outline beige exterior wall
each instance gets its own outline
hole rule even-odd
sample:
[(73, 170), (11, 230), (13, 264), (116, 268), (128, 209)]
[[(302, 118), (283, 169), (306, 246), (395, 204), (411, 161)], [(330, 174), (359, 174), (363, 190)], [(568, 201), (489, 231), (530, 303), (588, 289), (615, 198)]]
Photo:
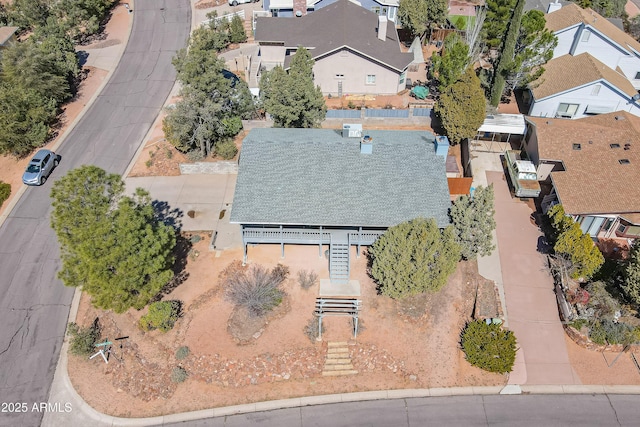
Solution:
[[(342, 80), (342, 94), (396, 94), (404, 88), (405, 83), (399, 84), (400, 74), (396, 72), (383, 67), (367, 59), (346, 50), (342, 50), (316, 61), (314, 68), (314, 76), (316, 84), (320, 86), (324, 94), (338, 95), (338, 82)], [(367, 75), (375, 75), (375, 84), (367, 84)], [(343, 78), (335, 77), (342, 74)]]
[[(342, 81), (342, 94), (367, 94), (394, 95), (404, 89), (405, 85), (404, 79), (400, 84), (400, 74), (345, 49), (316, 61), (313, 71), (315, 83), (321, 87), (323, 94), (338, 95), (338, 82)], [(285, 58), (286, 48), (278, 46), (260, 46), (261, 64), (282, 65)], [(375, 75), (375, 84), (367, 84), (367, 75)], [(342, 74), (343, 78), (335, 77)]]

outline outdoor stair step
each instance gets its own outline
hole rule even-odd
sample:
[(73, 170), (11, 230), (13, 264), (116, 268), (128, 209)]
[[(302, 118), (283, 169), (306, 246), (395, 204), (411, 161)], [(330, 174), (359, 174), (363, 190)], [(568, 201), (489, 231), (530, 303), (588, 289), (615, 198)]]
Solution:
[(348, 342), (328, 342), (328, 346), (329, 348), (336, 347), (348, 347)]
[(336, 376), (351, 375), (358, 374), (358, 370), (346, 370), (342, 371), (323, 371), (322, 374), (324, 376)]
[(351, 359), (349, 358), (330, 358), (328, 357), (325, 362), (325, 367), (329, 365), (330, 366), (338, 366), (351, 365)]
[(329, 348), (327, 351), (327, 355), (336, 354), (349, 354), (349, 349), (347, 348)]
[(350, 362), (349, 364), (329, 365), (325, 365), (323, 371), (323, 372), (332, 371), (339, 371), (352, 370), (354, 369), (353, 365)]

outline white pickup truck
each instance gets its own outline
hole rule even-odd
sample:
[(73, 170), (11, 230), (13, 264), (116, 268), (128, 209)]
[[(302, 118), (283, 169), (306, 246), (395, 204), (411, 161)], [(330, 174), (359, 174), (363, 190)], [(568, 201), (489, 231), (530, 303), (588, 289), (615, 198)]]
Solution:
[(515, 196), (523, 198), (538, 197), (541, 190), (537, 177), (536, 169), (532, 162), (525, 160), (521, 160), (519, 151), (509, 150), (505, 152), (505, 159), (512, 184), (515, 192)]

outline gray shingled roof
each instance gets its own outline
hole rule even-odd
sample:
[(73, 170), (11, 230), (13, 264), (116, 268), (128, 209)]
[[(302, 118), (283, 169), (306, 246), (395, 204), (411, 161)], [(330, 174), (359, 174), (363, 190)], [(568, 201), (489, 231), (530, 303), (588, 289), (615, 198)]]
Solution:
[(386, 37), (384, 41), (378, 39), (377, 33), (378, 23), (378, 16), (372, 12), (347, 0), (341, 0), (301, 17), (258, 17), (256, 21), (255, 42), (283, 42), (285, 47), (294, 48), (303, 46), (310, 50), (311, 55), (316, 59), (345, 46), (387, 66), (402, 72), (413, 60), (413, 54), (401, 52), (395, 24), (391, 21), (387, 22)]
[(373, 154), (361, 154), (359, 138), (343, 138), (338, 131), (322, 129), (284, 129), (269, 128), (251, 130), (244, 140), (241, 151), (238, 176), (230, 219), (232, 223), (388, 227), (416, 217), (435, 218), (441, 228), (449, 224), (448, 212), (450, 201), (445, 169), (445, 157), (435, 155), (434, 135), (425, 131), (375, 131), (363, 132), (373, 138)]

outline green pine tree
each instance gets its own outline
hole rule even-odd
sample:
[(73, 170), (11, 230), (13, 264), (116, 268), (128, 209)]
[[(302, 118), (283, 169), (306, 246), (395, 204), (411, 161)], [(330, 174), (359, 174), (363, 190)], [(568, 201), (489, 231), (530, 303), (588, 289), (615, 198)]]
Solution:
[(273, 118), (275, 127), (296, 128), (309, 128), (318, 127), (326, 115), (326, 105), (320, 87), (313, 84), (313, 66), (315, 62), (305, 47), (299, 47), (291, 62), (289, 73), (285, 72), (283, 68), (279, 66), (263, 74), (260, 82), (261, 96), (265, 109)]
[(461, 254), (464, 259), (475, 259), (478, 255), (483, 256), (490, 255), (495, 248), (492, 242), (492, 232), (496, 226), (494, 216), (495, 212), (494, 207), (494, 197), (493, 184), (486, 188), (480, 186), (474, 190), (473, 197), (465, 196), (461, 196), (454, 202), (450, 211), (450, 215), (453, 226), (456, 232), (457, 241), (461, 248)]
[(484, 121), (486, 113), (486, 104), (483, 91), (479, 80), (472, 67), (469, 67), (459, 80), (444, 90), (441, 94), (440, 99), (436, 105), (435, 110), (449, 139), (450, 143), (454, 145), (466, 138), (471, 138), (476, 135), (477, 131)]
[(417, 218), (389, 228), (368, 250), (372, 261), (371, 275), (378, 284), (380, 293), (395, 298), (400, 298), (428, 291), (438, 291), (447, 283), (447, 279), (455, 270), (460, 257), (460, 247), (455, 241), (455, 232), (451, 226), (440, 231), (434, 219)]
[(173, 251), (176, 241), (175, 230), (157, 219), (149, 195), (143, 189), (137, 189), (133, 197), (124, 196), (124, 184), (118, 175), (108, 174), (103, 170), (94, 166), (83, 166), (70, 172), (55, 183), (52, 189), (53, 209), (51, 222), (61, 246), (62, 268), (58, 275), (66, 286), (80, 287), (91, 296), (92, 305), (121, 313), (132, 307), (141, 309), (172, 279)]

